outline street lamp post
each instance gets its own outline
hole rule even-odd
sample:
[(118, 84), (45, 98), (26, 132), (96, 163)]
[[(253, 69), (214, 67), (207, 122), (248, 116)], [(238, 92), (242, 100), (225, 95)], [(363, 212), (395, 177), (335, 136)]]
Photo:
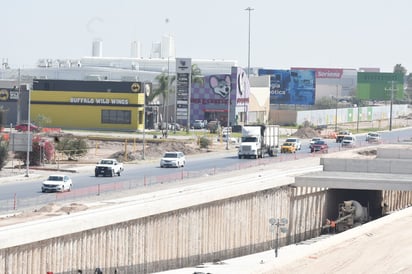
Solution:
[(391, 93), (390, 110), (390, 116), (389, 127), (389, 131), (392, 131), (392, 127), (393, 109), (394, 91), (394, 81), (391, 81)]
[(143, 114), (143, 133), (142, 144), (143, 142), (142, 149), (142, 160), (145, 160), (145, 133), (146, 117), (146, 99), (144, 99), (144, 103), (143, 108), (144, 109)]
[(287, 232), (287, 228), (286, 226), (288, 222), (288, 219), (286, 218), (270, 218), (269, 221), (271, 228), (270, 226), (271, 231), (276, 233), (275, 248), (275, 257), (278, 257), (279, 237), (279, 231), (283, 233), (285, 233)]
[(395, 91), (394, 84), (395, 83), (394, 81), (390, 81), (391, 87), (384, 90), (386, 91), (390, 91), (390, 108), (389, 127), (389, 131), (392, 131), (392, 122), (393, 116), (392, 118), (393, 112), (393, 108), (394, 92)]
[[(251, 11), (255, 10), (254, 9), (250, 7), (249, 7), (244, 10), (248, 11), (248, 66), (247, 75), (249, 80), (250, 74), (250, 54), (251, 34)], [(247, 119), (246, 102), (246, 98), (244, 98), (244, 124), (247, 124)]]
[(230, 149), (229, 148), (229, 134), (230, 118), (230, 100), (231, 100), (230, 96), (230, 92), (229, 91), (228, 98), (228, 104), (227, 106), (228, 110), (227, 108), (228, 114), (227, 120), (226, 135), (226, 150)]
[(335, 132), (337, 132), (338, 115), (338, 85), (336, 85), (336, 101), (335, 116)]
[(29, 177), (29, 165), (30, 161), (29, 160), (29, 156), (31, 144), (31, 130), (30, 126), (31, 120), (30, 113), (31, 109), (30, 107), (31, 95), (31, 91), (29, 88), (28, 93), (29, 91), (28, 100), (28, 128), (26, 132), (27, 132), (27, 145), (26, 164), (26, 172), (25, 177)]

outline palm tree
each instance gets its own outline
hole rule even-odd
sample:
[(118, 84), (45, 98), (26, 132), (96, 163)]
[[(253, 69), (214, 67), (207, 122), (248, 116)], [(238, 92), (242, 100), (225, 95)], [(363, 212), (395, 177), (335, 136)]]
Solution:
[[(169, 94), (174, 92), (173, 84), (176, 79), (176, 75), (170, 75), (166, 72), (162, 72), (162, 73), (158, 75), (155, 79), (158, 83), (158, 87), (156, 88), (148, 95), (147, 100), (148, 103), (152, 102), (156, 98), (160, 96), (162, 98), (163, 106), (163, 119), (165, 119), (166, 109), (166, 101), (168, 97), (169, 99)], [(199, 67), (195, 64), (192, 64), (191, 69), (191, 80), (192, 84), (194, 83), (198, 83), (202, 86), (204, 82), (204, 78)]]
[(167, 122), (165, 118), (166, 116), (166, 100), (169, 96), (170, 93), (174, 91), (172, 87), (174, 82), (176, 78), (176, 76), (172, 76), (165, 72), (160, 73), (157, 77), (156, 75), (155, 81), (156, 80), (158, 84), (157, 88), (153, 89), (153, 92), (150, 93), (147, 98), (148, 103), (152, 102), (154, 99), (160, 96), (162, 98), (163, 112), (162, 122), (165, 121)]
[(173, 82), (174, 82), (176, 77), (174, 76), (170, 76), (165, 72), (160, 73), (155, 79), (158, 83), (158, 87), (153, 90), (147, 97), (148, 104), (149, 103), (153, 102), (154, 99), (160, 96), (162, 97), (162, 101), (165, 102), (165, 99), (168, 94), (173, 91), (172, 86)]
[(198, 84), (203, 85), (204, 81), (204, 78), (202, 74), (201, 70), (198, 66), (197, 64), (192, 64), (191, 69), (191, 80), (192, 84), (196, 83), (200, 83)]

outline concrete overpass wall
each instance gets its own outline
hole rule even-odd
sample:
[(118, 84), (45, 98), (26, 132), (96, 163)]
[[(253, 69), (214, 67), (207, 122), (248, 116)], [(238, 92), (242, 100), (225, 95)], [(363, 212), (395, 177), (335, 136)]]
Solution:
[(385, 158), (365, 159), (325, 158), (321, 158), (321, 162), (324, 171), (356, 172), (371, 173), (385, 173), (408, 174), (412, 174), (412, 169), (410, 168), (412, 165), (412, 159), (402, 158)]
[(378, 148), (377, 151), (377, 158), (396, 159), (412, 159), (412, 146), (408, 145), (406, 145), (401, 148), (403, 149), (399, 149), (399, 147), (395, 148)]
[[(92, 273), (98, 266), (105, 273), (113, 273), (116, 268), (122, 273), (148, 273), (196, 265), (208, 261), (217, 261), (271, 249), (274, 247), (275, 231), (271, 231), (270, 218), (285, 218), (289, 220), (286, 233), (280, 233), (280, 246), (308, 239), (319, 235), (324, 215), (325, 189), (315, 188), (282, 186), (226, 199), (220, 200), (147, 216), (124, 222), (98, 227), (75, 233), (66, 234), (39, 241), (11, 246), (0, 250), (0, 273), (17, 273), (36, 274), (50, 271), (54, 273), (73, 273), (79, 269), (86, 273)], [(52, 231), (54, 222), (50, 222), (45, 225)], [(30, 232), (34, 235), (38, 232), (34, 229)], [(76, 223), (75, 218), (71, 223)], [(13, 232), (9, 231), (12, 238)], [(131, 210), (127, 206), (125, 210)]]

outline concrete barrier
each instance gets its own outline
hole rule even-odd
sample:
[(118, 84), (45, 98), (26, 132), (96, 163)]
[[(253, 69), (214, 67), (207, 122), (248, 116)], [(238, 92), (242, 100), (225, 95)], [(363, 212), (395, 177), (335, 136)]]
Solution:
[(410, 174), (412, 174), (412, 160), (406, 159), (388, 159), (384, 158), (382, 159), (378, 158), (374, 159), (356, 159), (334, 158), (321, 158), (321, 163), (323, 166), (323, 171), (348, 172), (380, 173)]
[(399, 147), (393, 148), (378, 148), (377, 151), (377, 158), (397, 159), (412, 159), (412, 145), (404, 145)]

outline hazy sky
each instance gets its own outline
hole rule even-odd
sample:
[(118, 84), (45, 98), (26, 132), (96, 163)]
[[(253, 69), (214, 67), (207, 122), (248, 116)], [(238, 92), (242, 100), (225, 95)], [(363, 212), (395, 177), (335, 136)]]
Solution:
[(112, 57), (130, 57), (130, 43), (135, 39), (141, 42), (141, 57), (149, 57), (152, 42), (159, 42), (165, 33), (175, 36), (176, 56), (197, 59), (215, 59), (236, 60), (239, 66), (248, 67), (248, 33), (249, 13), (245, 10), (248, 6), (253, 8), (250, 22), (251, 26), (250, 63), (251, 67), (260, 67), (286, 69), (293, 67), (319, 67), (342, 68), (378, 67), (385, 72), (391, 72), (395, 64), (401, 64), (412, 73), (412, 0), (347, 0), (343, 1), (327, 0), (202, 0), (152, 0), (148, 1), (130, 0), (1, 0), (2, 23), (0, 30), (0, 59), (6, 58), (12, 68), (33, 68), (39, 58), (64, 59), (68, 58), (75, 59), (91, 55), (93, 39), (100, 38), (103, 42), (103, 56)]

